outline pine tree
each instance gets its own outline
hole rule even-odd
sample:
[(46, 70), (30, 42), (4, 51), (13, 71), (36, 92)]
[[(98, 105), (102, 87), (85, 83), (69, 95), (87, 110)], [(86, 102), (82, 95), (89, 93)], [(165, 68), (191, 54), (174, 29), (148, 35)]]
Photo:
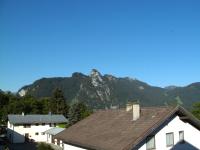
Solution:
[(88, 116), (93, 112), (82, 102), (77, 102), (73, 104), (72, 104), (69, 110), (68, 118), (69, 120), (69, 124), (72, 125)]
[(64, 96), (63, 92), (59, 88), (55, 88), (57, 89), (53, 92), (53, 96), (50, 103), (51, 112), (54, 113), (58, 114), (62, 114), (67, 117), (69, 107), (66, 102)]

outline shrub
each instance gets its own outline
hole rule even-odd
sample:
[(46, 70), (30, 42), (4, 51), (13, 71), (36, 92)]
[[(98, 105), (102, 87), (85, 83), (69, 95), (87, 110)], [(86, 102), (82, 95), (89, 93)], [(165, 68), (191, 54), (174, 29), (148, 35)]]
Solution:
[(54, 150), (50, 145), (42, 142), (43, 143), (39, 143), (37, 146), (37, 150)]

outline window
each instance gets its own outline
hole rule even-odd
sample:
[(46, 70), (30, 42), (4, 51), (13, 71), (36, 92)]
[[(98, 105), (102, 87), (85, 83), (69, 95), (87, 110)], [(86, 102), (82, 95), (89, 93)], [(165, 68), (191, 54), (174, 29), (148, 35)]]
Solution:
[(35, 126), (39, 126), (38, 122), (37, 124), (36, 122)]
[(42, 123), (42, 126), (45, 126), (45, 123)]
[(50, 123), (49, 126), (51, 127), (55, 127), (56, 124), (54, 123)]
[(23, 124), (24, 128), (30, 128), (32, 126), (29, 124), (24, 124), (24, 126)]
[(25, 135), (25, 141), (29, 141), (29, 133), (25, 133), (24, 137)]
[(41, 132), (41, 135), (45, 135), (45, 133), (43, 132)]
[(180, 142), (184, 141), (184, 131), (179, 131), (179, 140)]
[(169, 133), (166, 133), (166, 146), (169, 147), (174, 145), (174, 136), (173, 132)]
[(39, 135), (38, 131), (37, 133), (36, 131), (35, 135)]
[(155, 136), (150, 136), (152, 137), (147, 137), (146, 145), (146, 149), (149, 150), (155, 149)]

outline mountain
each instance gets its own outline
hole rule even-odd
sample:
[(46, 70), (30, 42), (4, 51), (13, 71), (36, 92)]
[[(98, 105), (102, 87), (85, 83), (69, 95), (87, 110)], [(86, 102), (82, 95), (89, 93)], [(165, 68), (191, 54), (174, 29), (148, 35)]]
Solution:
[(168, 86), (166, 86), (165, 89), (170, 90), (175, 90), (173, 89), (178, 88), (178, 86), (172, 85)]
[(34, 82), (33, 84), (22, 87), (18, 92), (19, 95), (23, 96), (28, 94), (38, 98), (45, 97), (50, 97), (55, 89), (58, 88), (62, 90), (64, 94), (66, 101), (70, 103), (71, 102), (79, 100), (79, 101), (83, 101), (91, 107), (96, 109), (99, 108), (109, 108), (113, 106), (124, 106), (127, 102), (132, 101), (139, 101), (141, 105), (146, 106), (155, 106), (173, 104), (177, 103), (191, 108), (192, 103), (200, 100), (200, 83), (195, 83), (185, 87), (162, 88), (148, 85), (147, 83), (140, 81), (136, 79), (132, 79), (128, 77), (122, 78), (118, 78), (114, 76), (106, 74), (101, 76), (101, 73), (94, 68), (89, 75), (85, 75), (77, 72), (73, 73), (71, 77), (66, 77), (44, 78), (40, 79)]
[(0, 89), (0, 93), (3, 93), (3, 90)]

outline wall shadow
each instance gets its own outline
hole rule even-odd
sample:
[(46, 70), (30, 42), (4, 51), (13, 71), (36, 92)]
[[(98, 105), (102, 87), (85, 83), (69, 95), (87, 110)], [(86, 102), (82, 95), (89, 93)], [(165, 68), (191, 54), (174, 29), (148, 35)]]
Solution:
[(200, 149), (196, 147), (186, 141), (182, 141), (180, 142), (175, 145), (174, 146), (171, 150), (198, 150)]

